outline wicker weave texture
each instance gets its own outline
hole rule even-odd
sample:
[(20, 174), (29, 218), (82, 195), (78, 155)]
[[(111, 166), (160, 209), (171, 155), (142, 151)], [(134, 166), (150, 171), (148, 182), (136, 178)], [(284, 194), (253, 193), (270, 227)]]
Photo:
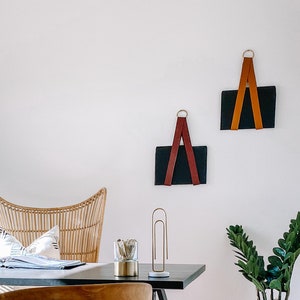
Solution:
[(103, 223), (107, 192), (106, 188), (102, 188), (95, 194), (86, 200), (74, 205), (52, 208), (38, 208), (22, 206), (11, 203), (0, 197), (0, 226), (13, 235), (26, 247), (44, 233), (56, 225), (58, 225), (60, 230), (60, 239), (59, 244), (61, 252), (61, 259), (78, 259), (85, 262), (97, 262), (98, 260)]

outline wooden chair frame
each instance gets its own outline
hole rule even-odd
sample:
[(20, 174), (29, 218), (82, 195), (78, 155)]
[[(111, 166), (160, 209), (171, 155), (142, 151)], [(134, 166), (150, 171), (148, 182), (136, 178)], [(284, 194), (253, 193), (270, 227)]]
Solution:
[(7, 201), (0, 197), (0, 226), (12, 235), (16, 237), (25, 247), (29, 245), (40, 236), (56, 225), (59, 225), (60, 235), (60, 239), (59, 243), (61, 254), (61, 259), (78, 259), (85, 262), (97, 262), (98, 260), (103, 223), (107, 192), (106, 188), (102, 188), (95, 194), (86, 200), (74, 205), (51, 208), (40, 208), (28, 207), (14, 204)]

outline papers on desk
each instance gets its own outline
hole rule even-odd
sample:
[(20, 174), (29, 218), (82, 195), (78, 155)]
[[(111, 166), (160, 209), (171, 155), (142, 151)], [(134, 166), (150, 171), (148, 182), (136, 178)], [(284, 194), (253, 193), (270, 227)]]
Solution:
[(12, 268), (36, 269), (47, 269), (51, 270), (64, 269), (68, 269), (83, 265), (86, 263), (79, 261), (81, 260), (59, 260), (45, 257), (45, 256), (30, 255), (26, 255), (26, 256), (21, 255), (19, 256), (12, 256), (2, 259), (1, 263), (1, 267)]

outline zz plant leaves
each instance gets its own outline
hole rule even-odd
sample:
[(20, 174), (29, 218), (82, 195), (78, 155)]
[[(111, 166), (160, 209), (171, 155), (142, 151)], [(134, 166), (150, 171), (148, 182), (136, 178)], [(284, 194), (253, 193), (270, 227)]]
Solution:
[[(270, 299), (274, 300), (274, 290), (278, 291), (278, 299), (282, 299), (282, 293), (286, 294), (284, 300), (288, 300), (290, 289), (290, 283), (295, 262), (300, 253), (300, 212), (298, 212), (296, 219), (291, 219), (289, 227), (289, 231), (283, 233), (283, 237), (278, 240), (278, 246), (273, 248), (273, 255), (268, 257), (268, 264), (265, 269), (264, 258), (259, 255), (253, 242), (244, 231), (243, 227), (240, 225), (230, 225), (227, 229), (227, 235), (230, 241), (230, 245), (235, 248), (235, 257), (239, 260), (235, 263), (240, 269), (240, 271), (245, 278), (253, 283), (257, 290), (257, 295), (258, 299), (267, 300), (267, 296), (270, 295)], [(268, 295), (267, 290), (272, 290)]]

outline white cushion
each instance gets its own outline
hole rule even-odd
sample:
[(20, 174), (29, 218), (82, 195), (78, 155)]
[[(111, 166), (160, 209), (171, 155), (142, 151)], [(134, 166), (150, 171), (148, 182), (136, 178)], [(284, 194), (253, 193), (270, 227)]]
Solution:
[(58, 245), (59, 237), (59, 229), (57, 225), (51, 229), (40, 237), (33, 241), (26, 249), (27, 254), (36, 254), (49, 257), (51, 258), (60, 259), (60, 250)]
[(7, 232), (4, 229), (0, 228), (0, 258), (2, 257), (6, 257), (14, 255), (23, 255), (25, 252), (25, 248), (15, 237), (11, 235)]
[(47, 232), (40, 237), (33, 241), (29, 246), (25, 248), (16, 238), (7, 232), (2, 228), (0, 228), (0, 258), (5, 257), (17, 255), (40, 255), (45, 256), (51, 258), (60, 259), (60, 250), (58, 245), (59, 237), (59, 227), (56, 225)]

